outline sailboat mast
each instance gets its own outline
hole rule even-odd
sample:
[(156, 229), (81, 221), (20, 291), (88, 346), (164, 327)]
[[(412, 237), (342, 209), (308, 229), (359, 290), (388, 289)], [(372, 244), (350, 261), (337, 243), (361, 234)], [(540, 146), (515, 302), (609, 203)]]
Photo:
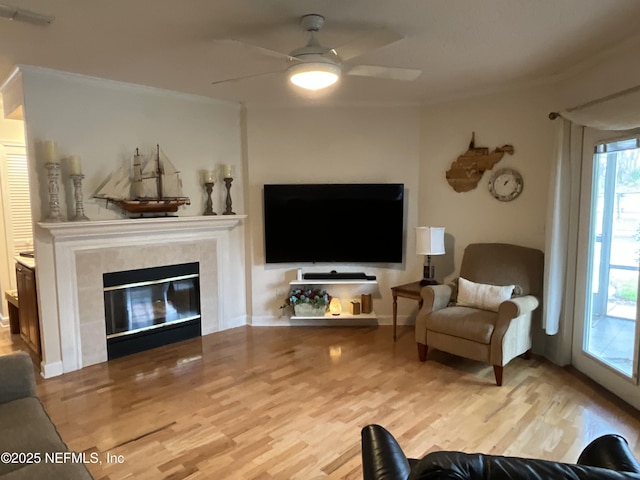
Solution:
[(160, 162), (159, 145), (158, 143), (157, 145), (156, 171), (157, 189), (158, 197), (159, 199), (163, 198), (163, 191), (162, 178), (163, 174)]
[(134, 177), (132, 187), (132, 195), (135, 200), (143, 196), (142, 176), (141, 163), (139, 151), (137, 147), (134, 155), (133, 166)]

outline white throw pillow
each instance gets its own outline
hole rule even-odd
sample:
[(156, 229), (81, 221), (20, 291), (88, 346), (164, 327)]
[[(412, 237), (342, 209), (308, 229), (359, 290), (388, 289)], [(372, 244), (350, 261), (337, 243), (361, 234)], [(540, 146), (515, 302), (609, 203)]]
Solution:
[(476, 283), (460, 277), (458, 284), (458, 290), (457, 305), (470, 307), (497, 312), (499, 307), (502, 302), (511, 298), (514, 289), (514, 285), (500, 286)]

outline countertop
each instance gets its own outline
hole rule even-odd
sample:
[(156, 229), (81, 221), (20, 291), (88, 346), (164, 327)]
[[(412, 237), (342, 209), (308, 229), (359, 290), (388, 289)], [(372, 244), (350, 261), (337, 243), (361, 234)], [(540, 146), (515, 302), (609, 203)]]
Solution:
[(18, 255), (14, 257), (15, 261), (31, 269), (35, 269), (36, 266), (35, 259)]

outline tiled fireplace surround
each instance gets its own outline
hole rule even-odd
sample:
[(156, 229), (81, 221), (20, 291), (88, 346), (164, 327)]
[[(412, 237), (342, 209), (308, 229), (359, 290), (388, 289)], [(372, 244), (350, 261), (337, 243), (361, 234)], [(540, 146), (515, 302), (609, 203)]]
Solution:
[(223, 321), (225, 308), (224, 279), (230, 278), (230, 250), (229, 233), (245, 216), (215, 217), (189, 217), (66, 223), (39, 223), (41, 227), (49, 231), (53, 239), (62, 361), (62, 371), (67, 372), (107, 360), (107, 355), (103, 287), (103, 273), (191, 262), (200, 262), (201, 319), (203, 335), (224, 329)]

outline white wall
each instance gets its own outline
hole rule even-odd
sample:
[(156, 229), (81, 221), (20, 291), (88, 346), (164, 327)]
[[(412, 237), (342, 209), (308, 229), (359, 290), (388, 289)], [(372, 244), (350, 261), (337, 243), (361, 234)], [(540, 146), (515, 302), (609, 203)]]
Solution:
[[(377, 276), (380, 291), (374, 296), (374, 307), (380, 322), (390, 323), (392, 310), (391, 286), (419, 279), (421, 275), (420, 259), (415, 256), (413, 233), (418, 214), (419, 108), (414, 106), (315, 107), (291, 108), (249, 107), (247, 112), (248, 178), (252, 296), (252, 320), (254, 324), (288, 325), (288, 317), (283, 316), (279, 308), (288, 290), (288, 282), (295, 279), (297, 267), (315, 271), (364, 271), (368, 274)], [(403, 264), (375, 265), (295, 264), (265, 264), (264, 255), (262, 188), (266, 183), (404, 183), (406, 197), (405, 228), (407, 232), (405, 246), (405, 260)], [(416, 313), (417, 303), (400, 301), (399, 321), (405, 321), (408, 314)], [(372, 241), (375, 241), (375, 230), (384, 226), (371, 224)], [(328, 226), (329, 218), (323, 224)], [(346, 222), (354, 219), (340, 219)]]
[[(418, 225), (446, 226), (448, 253), (441, 257), (433, 257), (439, 280), (456, 276), (464, 246), (473, 242), (508, 242), (544, 249), (546, 210), (549, 168), (554, 136), (554, 125), (546, 116), (555, 104), (548, 88), (537, 88), (426, 107), (370, 107), (249, 108), (247, 117), (249, 210), (251, 222), (250, 233), (252, 293), (252, 317), (255, 324), (286, 324), (288, 319), (280, 314), (279, 306), (298, 265), (265, 265), (264, 260), (262, 209), (262, 187), (265, 183), (358, 182), (404, 182), (408, 194), (405, 249), (405, 263), (389, 267), (302, 264), (303, 269), (326, 271), (333, 269), (364, 271), (378, 276), (380, 293), (373, 303), (381, 323), (390, 323), (392, 310), (391, 286), (421, 279), (423, 258), (414, 254), (414, 227)], [(498, 165), (516, 168), (524, 175), (525, 187), (521, 197), (510, 203), (499, 202), (490, 196), (487, 186), (489, 174), (485, 175), (475, 191), (457, 194), (446, 181), (445, 172), (454, 160), (467, 149), (472, 131), (476, 131), (476, 145), (491, 147), (512, 144), (515, 150), (514, 156), (506, 155)], [(416, 310), (416, 303), (400, 299), (399, 304), (399, 321), (412, 321)]]
[[(121, 162), (129, 162), (136, 146), (146, 150), (158, 144), (181, 172), (185, 194), (191, 198), (191, 204), (177, 212), (181, 216), (199, 216), (204, 208), (205, 197), (201, 184), (200, 171), (218, 164), (235, 164), (237, 178), (234, 184), (234, 212), (244, 213), (240, 119), (240, 105), (195, 96), (81, 76), (32, 67), (21, 67), (25, 100), (24, 110), (31, 182), (33, 219), (37, 222), (48, 214), (48, 203), (46, 173), (38, 151), (44, 139), (57, 141), (60, 156), (77, 155), (81, 157), (85, 178), (83, 191), (86, 201), (85, 213), (92, 220), (120, 218), (124, 215), (111, 207), (107, 209), (103, 201), (94, 200), (89, 197)], [(51, 365), (60, 362), (59, 326), (52, 246), (47, 232), (37, 226), (35, 232), (39, 304), (44, 353), (43, 365)], [(235, 279), (239, 310), (245, 311), (244, 262), (244, 228), (236, 228), (233, 233), (234, 254), (232, 259), (240, 273)], [(67, 218), (72, 214), (72, 190), (63, 160), (61, 190), (63, 215)], [(214, 209), (223, 212), (223, 190), (219, 182), (215, 187)]]
[[(23, 121), (20, 120), (6, 119), (0, 114), (0, 141), (12, 143), (24, 143), (24, 126)], [(0, 113), (2, 110), (2, 100), (0, 94)]]
[[(21, 67), (26, 101), (25, 118), (35, 184), (34, 220), (39, 221), (46, 217), (48, 210), (46, 173), (39, 152), (40, 143), (47, 139), (57, 141), (59, 155), (62, 159), (61, 208), (65, 219), (73, 215), (73, 190), (67, 175), (65, 158), (71, 155), (80, 155), (85, 176), (83, 187), (85, 199), (85, 214), (93, 220), (120, 218), (124, 215), (114, 206), (106, 207), (105, 202), (90, 197), (114, 170), (124, 162), (129, 164), (137, 147), (144, 152), (154, 150), (157, 143), (181, 172), (185, 194), (191, 198), (191, 205), (180, 209), (179, 215), (200, 215), (204, 208), (205, 196), (199, 171), (226, 163), (241, 165), (239, 105), (176, 92), (172, 92), (32, 67)], [(218, 183), (214, 189), (214, 209), (220, 211), (224, 200), (222, 184)], [(233, 206), (243, 210), (241, 189), (242, 179), (238, 178), (233, 187), (238, 194)]]
[[(457, 277), (464, 249), (468, 244), (478, 242), (500, 242), (517, 244), (544, 250), (549, 171), (555, 136), (555, 124), (548, 119), (548, 114), (556, 105), (549, 87), (540, 87), (451, 102), (422, 108), (420, 176), (420, 204), (418, 224), (444, 226), (446, 230), (446, 255), (433, 257), (438, 279), (447, 281)], [(493, 171), (505, 167), (514, 168), (522, 174), (524, 182), (522, 194), (512, 202), (500, 202), (489, 194), (488, 184), (492, 171), (487, 171), (473, 191), (456, 193), (446, 180), (445, 173), (456, 158), (467, 150), (471, 135), (475, 131), (475, 147), (488, 147), (492, 149), (510, 143), (514, 148), (514, 155), (505, 154), (501, 161), (495, 165)], [(538, 324), (535, 333), (534, 349), (542, 352), (544, 337)]]
[[(518, 244), (544, 250), (546, 210), (550, 162), (553, 150), (555, 125), (547, 116), (553, 104), (547, 88), (537, 88), (499, 94), (426, 107), (422, 111), (420, 177), (420, 205), (419, 224), (446, 226), (447, 240), (447, 255), (434, 258), (434, 263), (441, 266), (440, 275), (450, 279), (458, 273), (463, 250), (467, 244), (475, 242), (501, 242)], [(508, 143), (514, 147), (514, 155), (506, 154), (493, 168), (485, 173), (475, 189), (468, 192), (458, 193), (446, 181), (445, 174), (455, 160), (468, 149), (469, 142), (475, 130), (475, 147), (487, 147), (491, 150)], [(490, 195), (488, 185), (492, 172), (505, 167), (514, 168), (522, 174), (524, 182), (522, 195), (510, 202), (500, 202)]]

